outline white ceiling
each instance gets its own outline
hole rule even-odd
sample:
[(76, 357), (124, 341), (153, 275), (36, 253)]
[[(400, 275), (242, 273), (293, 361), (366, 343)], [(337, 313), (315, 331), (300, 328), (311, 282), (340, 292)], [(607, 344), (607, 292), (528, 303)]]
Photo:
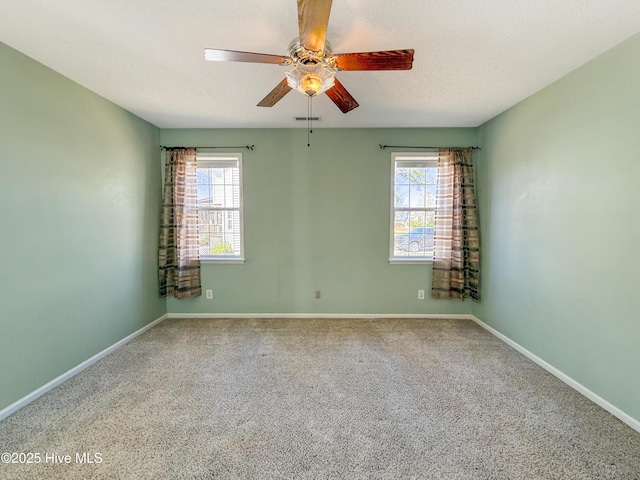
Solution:
[[(334, 0), (327, 35), (336, 53), (415, 48), (414, 68), (409, 71), (339, 72), (337, 76), (361, 106), (343, 115), (325, 95), (313, 100), (313, 114), (323, 118), (315, 127), (438, 127), (477, 126), (617, 44), (640, 31), (640, 0), (410, 0), (391, 2), (387, 0)], [(297, 9), (295, 0), (0, 0), (0, 40), (159, 127), (225, 127), (306, 127), (306, 123), (293, 121), (295, 116), (307, 116), (307, 98), (293, 91), (271, 109), (255, 106), (284, 76), (286, 66), (241, 63), (204, 62), (203, 48), (231, 49), (285, 55), (290, 41), (297, 36)]]

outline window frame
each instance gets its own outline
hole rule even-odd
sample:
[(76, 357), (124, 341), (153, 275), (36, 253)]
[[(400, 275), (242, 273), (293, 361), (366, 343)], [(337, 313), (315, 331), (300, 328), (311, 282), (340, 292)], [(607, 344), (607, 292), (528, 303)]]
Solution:
[(394, 254), (395, 240), (394, 235), (396, 211), (429, 210), (433, 210), (435, 216), (436, 206), (427, 208), (423, 207), (416, 207), (396, 208), (395, 203), (395, 185), (396, 166), (398, 161), (403, 161), (412, 160), (425, 162), (432, 165), (437, 168), (438, 160), (438, 151), (421, 151), (419, 152), (392, 152), (391, 157), (390, 196), (390, 212), (389, 235), (389, 264), (425, 264), (433, 262), (433, 256), (429, 257), (419, 257), (415, 256), (397, 257)]
[[(196, 170), (199, 168), (215, 168), (216, 163), (224, 161), (238, 161), (239, 193), (239, 208), (221, 208), (209, 207), (202, 209), (204, 210), (223, 213), (227, 211), (238, 212), (239, 218), (240, 240), (240, 255), (200, 255), (200, 263), (234, 264), (240, 264), (245, 263), (244, 232), (244, 202), (243, 179), (243, 162), (242, 153), (238, 152), (226, 153), (198, 151), (196, 155)], [(200, 212), (201, 207), (197, 206)]]

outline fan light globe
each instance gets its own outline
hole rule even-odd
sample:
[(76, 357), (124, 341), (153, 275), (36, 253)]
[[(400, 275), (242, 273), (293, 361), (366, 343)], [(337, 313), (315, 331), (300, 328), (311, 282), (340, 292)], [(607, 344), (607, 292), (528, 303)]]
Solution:
[(322, 87), (322, 83), (321, 79), (316, 76), (312, 74), (305, 74), (302, 78), (300, 82), (300, 89), (304, 91), (308, 96), (314, 96), (319, 92)]
[(310, 97), (312, 97), (324, 92), (334, 86), (335, 69), (325, 64), (318, 63), (311, 65), (297, 64), (293, 69), (286, 73), (287, 83), (290, 87)]

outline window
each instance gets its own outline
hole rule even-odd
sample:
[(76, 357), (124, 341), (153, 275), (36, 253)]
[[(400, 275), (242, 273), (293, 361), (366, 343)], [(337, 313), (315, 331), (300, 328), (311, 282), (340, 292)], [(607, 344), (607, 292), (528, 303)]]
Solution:
[(199, 225), (199, 252), (201, 260), (236, 262), (244, 262), (242, 193), (242, 157), (240, 153), (230, 154), (199, 153), (197, 155), (197, 168), (196, 179)]
[(437, 153), (392, 153), (392, 172), (390, 238), (390, 261), (399, 263), (432, 261), (433, 257), (437, 179), (438, 170), (437, 165)]

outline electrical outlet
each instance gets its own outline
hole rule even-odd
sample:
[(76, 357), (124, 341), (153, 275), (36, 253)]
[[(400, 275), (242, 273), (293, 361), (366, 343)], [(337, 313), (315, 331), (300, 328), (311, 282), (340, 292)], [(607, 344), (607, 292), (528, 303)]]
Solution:
[(206, 295), (206, 299), (212, 299), (213, 297), (213, 291), (210, 289), (208, 289), (205, 291)]
[(418, 298), (419, 300), (423, 300), (425, 297), (425, 290), (418, 290)]
[(316, 299), (320, 299), (321, 297), (321, 292), (322, 291), (319, 290), (315, 291), (315, 297)]

